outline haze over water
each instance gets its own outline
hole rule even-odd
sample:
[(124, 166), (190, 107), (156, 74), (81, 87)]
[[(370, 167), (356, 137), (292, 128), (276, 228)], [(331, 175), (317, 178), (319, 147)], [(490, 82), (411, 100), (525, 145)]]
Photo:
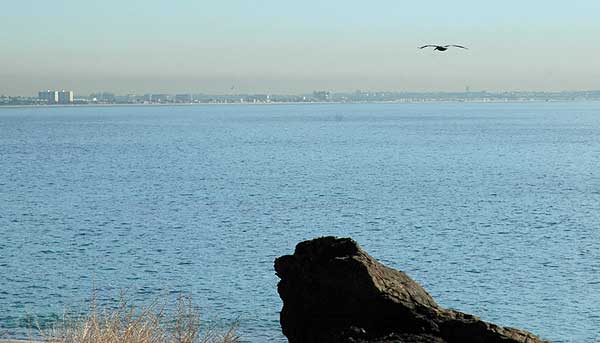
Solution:
[(246, 342), (285, 342), (278, 324), (279, 301), (273, 267), (274, 257), (290, 253), (299, 241), (323, 235), (351, 236), (372, 255), (387, 265), (404, 271), (423, 285), (439, 304), (481, 316), (485, 320), (532, 331), (543, 338), (559, 342), (593, 343), (600, 337), (600, 103), (399, 104), (137, 107), (0, 108), (0, 336), (26, 338), (25, 318), (28, 314), (43, 319), (61, 315), (65, 305), (76, 307), (89, 299), (94, 289), (100, 302), (113, 304), (124, 289), (132, 300), (147, 302), (176, 292), (191, 292), (207, 317), (241, 321), (240, 333)]
[[(69, 89), (79, 95), (108, 90), (119, 94), (170, 93), (227, 93), (233, 85), (236, 92), (276, 94), (303, 93), (321, 89), (331, 90), (462, 91), (467, 86), (474, 90), (502, 91), (509, 90), (597, 90), (600, 77), (600, 46), (595, 44), (600, 28), (600, 2), (595, 0), (547, 1), (542, 0), (489, 2), (470, 0), (438, 1), (431, 0), (409, 1), (380, 0), (373, 2), (333, 0), (305, 0), (296, 2), (231, 0), (209, 1), (180, 0), (169, 2), (155, 0), (133, 1), (107, 0), (82, 3), (76, 0), (34, 1), (4, 1), (0, 17), (0, 38), (3, 44), (0, 59), (0, 95), (32, 95), (44, 89)], [(470, 47), (469, 51), (450, 51), (441, 54), (416, 49), (425, 44), (460, 44)]]

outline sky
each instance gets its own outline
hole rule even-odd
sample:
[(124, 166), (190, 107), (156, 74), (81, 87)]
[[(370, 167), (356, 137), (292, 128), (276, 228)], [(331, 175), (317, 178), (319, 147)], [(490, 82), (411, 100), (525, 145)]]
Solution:
[[(600, 0), (545, 1), (531, 0), (476, 1), (472, 0), (430, 1), (374, 0), (370, 1), (336, 0), (253, 0), (175, 0), (169, 1), (147, 0), (51, 0), (0, 0), (0, 95), (32, 95), (43, 89), (72, 89), (77, 94), (105, 91), (141, 94), (149, 92), (227, 94), (233, 86), (236, 92), (290, 94), (319, 90), (462, 91), (466, 89), (494, 91), (537, 90), (547, 91), (600, 89)], [(470, 50), (455, 49), (442, 53), (416, 47), (426, 44), (461, 44)]]

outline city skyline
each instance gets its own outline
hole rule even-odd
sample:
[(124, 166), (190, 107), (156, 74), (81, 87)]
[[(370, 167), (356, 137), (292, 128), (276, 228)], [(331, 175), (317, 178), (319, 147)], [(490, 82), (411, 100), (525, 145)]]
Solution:
[(0, 95), (0, 106), (32, 106), (55, 105), (114, 105), (126, 104), (131, 105), (162, 104), (216, 104), (246, 103), (253, 104), (286, 103), (377, 103), (381, 102), (394, 103), (451, 102), (522, 102), (557, 101), (561, 102), (578, 101), (600, 101), (600, 90), (549, 92), (524, 91), (512, 92), (501, 92), (471, 91), (467, 88), (462, 92), (415, 92), (369, 91), (339, 92), (324, 90), (316, 90), (311, 93), (293, 94), (237, 93), (239, 94), (171, 93), (122, 94), (103, 92), (74, 96), (74, 92), (65, 90), (60, 91), (52, 90), (39, 91), (37, 96), (10, 96)]
[(111, 96), (136, 96), (140, 97), (153, 95), (186, 96), (192, 95), (213, 96), (242, 96), (246, 95), (285, 96), (293, 96), (308, 95), (317, 92), (325, 92), (333, 94), (353, 94), (357, 93), (372, 94), (384, 93), (389, 94), (474, 94), (478, 93), (499, 94), (531, 94), (535, 93), (539, 94), (586, 93), (600, 93), (600, 87), (597, 89), (575, 89), (545, 90), (535, 89), (499, 90), (475, 89), (467, 85), (463, 89), (451, 90), (404, 90), (382, 89), (363, 89), (345, 90), (325, 88), (316, 88), (311, 90), (296, 92), (283, 92), (251, 91), (243, 92), (233, 88), (227, 90), (222, 92), (209, 92), (201, 90), (193, 90), (189, 89), (177, 92), (173, 91), (149, 91), (143, 92), (135, 91), (121, 92), (108, 89), (98, 90), (98, 89), (88, 92), (60, 87), (55, 89), (47, 88), (40, 89), (32, 93), (22, 94), (14, 94), (0, 93), (0, 97), (45, 98), (50, 95), (42, 95), (42, 93), (53, 92), (56, 100), (60, 93), (68, 93), (69, 99), (76, 99), (91, 98), (97, 95), (104, 94), (108, 94)]
[[(350, 91), (357, 89), (388, 89), (398, 91), (460, 91), (467, 87), (492, 91), (535, 90), (548, 91), (600, 89), (600, 47), (591, 45), (600, 29), (596, 16), (600, 9), (600, 3), (584, 0), (555, 4), (533, 1), (525, 3), (511, 0), (496, 4), (483, 4), (470, 0), (442, 3), (427, 1), (416, 3), (385, 1), (370, 3), (304, 1), (300, 3), (284, 4), (270, 0), (252, 4), (243, 1), (199, 2), (184, 0), (171, 4), (158, 1), (135, 1), (124, 3), (113, 0), (84, 4), (71, 0), (60, 0), (49, 3), (29, 0), (5, 4), (0, 17), (0, 37), (3, 41), (3, 52), (0, 58), (0, 94), (32, 94), (47, 87), (77, 89), (84, 94), (107, 88), (119, 93), (180, 92), (195, 89), (210, 93), (228, 93), (231, 88), (243, 93), (301, 93), (323, 88)], [(470, 51), (449, 51), (444, 53), (417, 50), (423, 44), (463, 44), (470, 47)]]

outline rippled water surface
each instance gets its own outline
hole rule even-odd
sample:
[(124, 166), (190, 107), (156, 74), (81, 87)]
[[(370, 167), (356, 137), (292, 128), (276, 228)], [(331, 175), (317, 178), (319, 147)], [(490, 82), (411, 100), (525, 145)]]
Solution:
[(406, 104), (134, 107), (0, 108), (0, 337), (25, 337), (27, 317), (51, 318), (62, 313), (65, 306), (80, 306), (95, 293), (100, 302), (112, 303), (124, 290), (130, 299), (145, 302), (179, 292), (191, 292), (207, 317), (228, 321), (238, 319), (245, 342), (285, 342), (278, 325), (279, 300), (272, 263), (276, 256), (292, 252), (296, 242), (322, 235), (352, 236), (372, 255), (390, 266), (403, 270), (425, 286), (441, 305), (466, 311), (504, 325), (528, 329), (547, 339), (564, 342), (600, 342), (600, 103), (531, 103), (523, 104)]

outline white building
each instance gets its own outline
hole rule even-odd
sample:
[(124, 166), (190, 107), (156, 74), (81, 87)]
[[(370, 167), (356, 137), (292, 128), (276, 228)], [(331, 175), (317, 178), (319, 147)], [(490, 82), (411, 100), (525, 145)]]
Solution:
[(38, 92), (38, 97), (40, 100), (44, 100), (49, 104), (55, 104), (59, 102), (59, 93), (58, 91), (46, 90), (47, 91), (42, 91)]
[(58, 103), (61, 104), (69, 104), (73, 103), (74, 99), (73, 95), (73, 91), (67, 91), (63, 90), (59, 92), (58, 93)]

